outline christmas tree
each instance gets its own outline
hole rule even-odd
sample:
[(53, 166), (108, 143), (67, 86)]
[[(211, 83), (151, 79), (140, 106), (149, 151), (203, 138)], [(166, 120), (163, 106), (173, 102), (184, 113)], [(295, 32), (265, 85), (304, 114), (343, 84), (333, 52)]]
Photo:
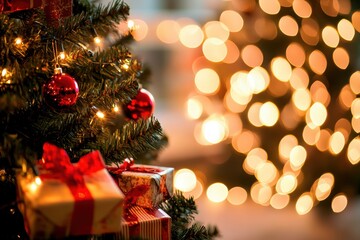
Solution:
[[(167, 139), (158, 120), (153, 115), (155, 103), (152, 94), (145, 89), (149, 72), (130, 52), (129, 44), (132, 40), (131, 29), (126, 23), (130, 8), (122, 0), (116, 0), (105, 6), (84, 0), (74, 1), (69, 0), (49, 1), (33, 1), (27, 2), (6, 0), (0, 2), (0, 124), (1, 133), (0, 144), (0, 235), (2, 239), (27, 239), (27, 234), (24, 228), (23, 217), (16, 205), (23, 200), (17, 195), (16, 178), (18, 174), (39, 175), (39, 160), (44, 158), (44, 152), (55, 151), (55, 158), (63, 155), (73, 163), (80, 163), (82, 157), (96, 150), (100, 153), (107, 166), (124, 166), (124, 159), (134, 159), (136, 163), (148, 163), (156, 159), (157, 154), (167, 143)], [(171, 217), (171, 235), (173, 239), (211, 239), (217, 235), (217, 228), (207, 228), (195, 221), (194, 216), (197, 212), (195, 203), (192, 198), (187, 199), (179, 191), (160, 205)], [(97, 235), (96, 239), (116, 237), (111, 234), (105, 236)], [(81, 238), (95, 238), (90, 234)], [(59, 163), (54, 161), (52, 167)]]
[(360, 184), (359, 171), (359, 87), (359, 2), (347, 0), (332, 1), (274, 0), (251, 0), (225, 2), (216, 19), (206, 22), (193, 40), (203, 34), (200, 53), (193, 63), (196, 92), (188, 99), (189, 115), (200, 123), (194, 131), (199, 143), (206, 145), (223, 144), (230, 154), (212, 178), (219, 179), (229, 187), (235, 199), (240, 187), (244, 188), (253, 201), (261, 205), (281, 209), (294, 203), (297, 212), (301, 215), (308, 213), (316, 205), (336, 213), (344, 211), (350, 199), (358, 197)]

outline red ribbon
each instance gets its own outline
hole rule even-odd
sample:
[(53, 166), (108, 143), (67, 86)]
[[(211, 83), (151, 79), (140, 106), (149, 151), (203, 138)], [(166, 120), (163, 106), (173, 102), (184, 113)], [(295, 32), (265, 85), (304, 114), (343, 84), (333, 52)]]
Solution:
[[(41, 168), (40, 177), (42, 180), (51, 179), (59, 180), (67, 184), (74, 198), (74, 210), (72, 214), (70, 232), (71, 235), (82, 235), (91, 233), (93, 222), (94, 200), (89, 190), (87, 188), (83, 176), (96, 172), (105, 168), (105, 164), (99, 151), (93, 151), (81, 157), (78, 163), (74, 164), (71, 163), (68, 155), (65, 150), (46, 142), (43, 146), (43, 156), (39, 164)], [(41, 171), (45, 169), (45, 172)]]
[(107, 167), (107, 170), (112, 174), (120, 174), (124, 172), (125, 171), (129, 170), (132, 165), (134, 165), (134, 161), (133, 158), (126, 158), (123, 162), (123, 163), (116, 167)]
[[(131, 207), (134, 206), (138, 198), (139, 197), (145, 194), (150, 188), (150, 186), (146, 185), (142, 185), (136, 186), (128, 192), (126, 193), (124, 207), (124, 217), (128, 224), (132, 226), (138, 224), (138, 217), (130, 212)], [(155, 174), (164, 171), (161, 169), (152, 167), (138, 166), (134, 166), (134, 160), (131, 158), (126, 158), (122, 164), (118, 167), (107, 167), (108, 171), (112, 174), (117, 175), (119, 175), (126, 171), (127, 172), (135, 172)]]
[(142, 167), (136, 166), (134, 166), (134, 160), (131, 158), (126, 158), (122, 164), (120, 166), (116, 167), (107, 167), (107, 170), (112, 174), (117, 174), (119, 175), (126, 171), (131, 172), (153, 173), (152, 174), (158, 173), (164, 171), (161, 169), (152, 167), (148, 167), (140, 166)]

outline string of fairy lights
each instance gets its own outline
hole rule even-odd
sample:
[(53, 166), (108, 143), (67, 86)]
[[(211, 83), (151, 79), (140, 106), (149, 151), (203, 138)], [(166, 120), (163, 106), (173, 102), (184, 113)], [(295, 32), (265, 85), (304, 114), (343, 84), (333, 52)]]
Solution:
[[(108, 44), (107, 40), (99, 36), (95, 36), (93, 39), (94, 46), (87, 47), (81, 43), (78, 43), (78, 46), (82, 48), (86, 52), (93, 54), (95, 50), (96, 51), (100, 51)], [(56, 52), (54, 49), (54, 59), (58, 64), (60, 66), (68, 61), (72, 61), (72, 56), (69, 55), (64, 49), (63, 45), (61, 43), (61, 51), (57, 51), (57, 47), (58, 43), (54, 42), (56, 46)], [(0, 67), (0, 73), (1, 71), (0, 80), (0, 85), (10, 85), (13, 83), (12, 78), (14, 73), (10, 66), (5, 67)], [(133, 63), (128, 59), (122, 61), (121, 60), (117, 63), (101, 63), (104, 64), (109, 64), (120, 72), (125, 71), (129, 71)], [(16, 37), (13, 42), (13, 46), (20, 52), (26, 51), (27, 47), (26, 40), (25, 43), (22, 37)], [(106, 119), (106, 114), (95, 106), (93, 108), (94, 112), (94, 116), (102, 120)], [(127, 25), (123, 31), (126, 31), (127, 34), (134, 30), (134, 26), (132, 21), (129, 21)], [(113, 108), (113, 112), (118, 113), (122, 112), (117, 103), (114, 103)]]
[[(21, 159), (22, 172), (27, 174), (30, 173), (27, 178), (27, 187), (30, 192), (36, 192), (42, 184), (42, 180), (38, 175), (37, 169), (29, 165), (25, 159)], [(154, 101), (152, 94), (145, 89), (141, 89), (137, 96), (141, 95), (142, 100), (138, 100), (135, 96), (134, 100), (142, 101), (143, 108), (133, 110), (138, 114), (138, 110), (141, 114), (136, 117), (145, 119), (150, 117), (153, 113), (154, 107), (153, 105), (149, 106), (143, 104), (149, 104), (147, 97), (152, 104)], [(58, 43), (54, 41), (53, 43), (54, 61), (59, 69), (64, 64), (72, 60), (71, 54), (67, 53), (61, 43), (61, 51), (57, 51), (57, 47)], [(77, 43), (77, 46), (81, 47), (86, 53), (94, 54), (95, 51), (100, 51), (110, 43), (106, 42), (113, 39), (105, 39), (99, 36), (95, 36), (93, 39), (94, 46), (87, 47), (81, 43)], [(108, 64), (115, 68), (118, 72), (129, 71), (135, 66), (137, 67), (138, 63), (130, 59), (124, 59), (117, 62), (102, 62), (103, 65)], [(10, 85), (14, 83), (12, 79), (15, 73), (11, 66), (3, 67), (0, 66), (0, 86)], [(104, 120), (99, 123), (102, 124), (106, 123), (107, 117), (106, 112), (93, 105), (92, 109), (95, 116), (90, 121), (90, 125), (94, 123), (94, 120)], [(16, 37), (13, 42), (13, 46), (20, 51), (26, 51), (27, 47), (26, 40), (24, 41), (22, 37)], [(126, 114), (123, 111), (115, 100), (112, 109), (113, 112), (126, 115), (131, 119), (133, 119), (133, 117)], [(135, 29), (132, 21), (129, 21), (122, 31), (128, 34)], [(32, 171), (28, 171), (28, 167), (32, 167)]]
[[(304, 0), (249, 0), (245, 1), (223, 1), (224, 5), (230, 8), (220, 11), (219, 18), (200, 25), (190, 18), (169, 19), (161, 20), (156, 26), (154, 31), (157, 39), (166, 44), (180, 44), (185, 47), (201, 53), (199, 57), (193, 60), (192, 69), (194, 73), (194, 92), (189, 94), (187, 102), (187, 116), (198, 123), (194, 130), (194, 137), (200, 145), (213, 145), (224, 142), (230, 142), (235, 151), (244, 155), (243, 169), (247, 174), (255, 176), (256, 180), (249, 191), (239, 185), (230, 189), (223, 183), (219, 182), (205, 185), (203, 179), (191, 169), (181, 169), (176, 172), (174, 184), (176, 188), (197, 198), (205, 192), (211, 202), (221, 202), (226, 200), (235, 205), (243, 204), (248, 198), (261, 205), (282, 209), (294, 202), (297, 213), (301, 215), (308, 213), (315, 205), (331, 196), (331, 208), (334, 213), (342, 212), (348, 204), (349, 196), (342, 192), (331, 194), (337, 180), (332, 172), (325, 169), (313, 182), (311, 188), (301, 194), (295, 199), (290, 195), (299, 188), (304, 180), (303, 168), (309, 157), (309, 147), (321, 153), (328, 153), (332, 156), (346, 156), (340, 161), (346, 161), (355, 167), (360, 161), (360, 140), (358, 136), (360, 129), (360, 101), (358, 97), (360, 90), (360, 72), (349, 68), (353, 62), (351, 49), (347, 47), (355, 41), (360, 29), (360, 11), (352, 11), (351, 0), (326, 1), (322, 0), (311, 2)], [(275, 150), (262, 148), (263, 136), (258, 132), (265, 128), (274, 128), (284, 133)], [(336, 71), (349, 72), (336, 97), (323, 77)], [(150, 37), (151, 27), (142, 19), (133, 19), (137, 29), (133, 34), (138, 42)], [(267, 66), (264, 60), (269, 59), (268, 52), (280, 48), (283, 52), (271, 57)], [(281, 37), (288, 39), (281, 45), (271, 46), (271, 41)], [(279, 165), (269, 159), (269, 152), (277, 152)], [(291, 95), (283, 105), (278, 103), (285, 95)], [(320, 19), (319, 12), (331, 21), (327, 22)], [(270, 45), (261, 45), (261, 40), (269, 41)], [(334, 126), (327, 126), (330, 117)], [(293, 131), (303, 125), (301, 131)], [(266, 94), (267, 98), (257, 98)]]

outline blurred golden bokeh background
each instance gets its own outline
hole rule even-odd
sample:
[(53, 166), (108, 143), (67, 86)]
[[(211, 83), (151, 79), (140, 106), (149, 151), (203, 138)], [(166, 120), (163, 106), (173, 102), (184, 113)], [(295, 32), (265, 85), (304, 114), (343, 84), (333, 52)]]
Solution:
[(156, 101), (155, 115), (161, 122), (169, 138), (169, 146), (161, 152), (155, 163), (176, 167), (174, 182), (176, 188), (195, 198), (199, 206), (199, 219), (207, 224), (218, 225), (224, 239), (359, 239), (360, 209), (358, 197), (360, 190), (360, 97), (360, 60), (359, 56), (360, 8), (359, 1), (343, 0), (235, 0), (151, 1), (129, 0), (130, 14), (128, 25), (133, 31), (135, 42), (132, 46), (132, 51), (151, 71), (149, 90), (153, 93)]

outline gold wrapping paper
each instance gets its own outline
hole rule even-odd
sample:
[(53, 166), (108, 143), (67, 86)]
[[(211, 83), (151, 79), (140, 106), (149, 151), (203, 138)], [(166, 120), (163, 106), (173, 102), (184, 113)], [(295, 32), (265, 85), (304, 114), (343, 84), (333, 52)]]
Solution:
[[(74, 197), (65, 183), (59, 180), (53, 179), (47, 179), (41, 182), (32, 175), (23, 176), (19, 174), (17, 177), (18, 191), (18, 197), (20, 201), (19, 208), (24, 217), (25, 226), (29, 235), (30, 239), (56, 239), (67, 236), (73, 235), (70, 231), (71, 224), (77, 225), (71, 222), (71, 218), (74, 210)], [(124, 196), (105, 168), (101, 170), (83, 177), (86, 187), (91, 193), (94, 209), (87, 209), (93, 212), (93, 222), (91, 230), (88, 234), (99, 234), (117, 232), (121, 230), (121, 224), (123, 209)], [(88, 199), (83, 200), (88, 202)]]
[(150, 208), (157, 208), (161, 202), (165, 201), (173, 195), (173, 176), (174, 168), (156, 166), (137, 164), (135, 164), (127, 170), (119, 174), (115, 174), (116, 169), (113, 167), (109, 168), (110, 173), (112, 175), (122, 191), (126, 196), (126, 203), (132, 205), (136, 205), (141, 207)]

